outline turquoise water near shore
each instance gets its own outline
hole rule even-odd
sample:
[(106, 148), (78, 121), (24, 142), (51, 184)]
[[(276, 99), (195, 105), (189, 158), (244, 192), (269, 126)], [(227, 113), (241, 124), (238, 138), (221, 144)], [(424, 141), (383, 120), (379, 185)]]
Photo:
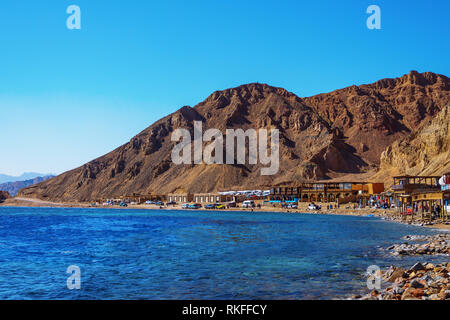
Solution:
[[(393, 257), (378, 248), (401, 242), (401, 237), (408, 234), (434, 234), (433, 230), (384, 221), (373, 217), (338, 216), (307, 214), (228, 212), (54, 208), (0, 208), (0, 299), (324, 299), (341, 298), (364, 289), (366, 281), (364, 274), (368, 266), (377, 265), (383, 268), (392, 264), (408, 266), (418, 261), (447, 261), (449, 257)], [(81, 268), (81, 290), (68, 290), (66, 268), (74, 264)]]

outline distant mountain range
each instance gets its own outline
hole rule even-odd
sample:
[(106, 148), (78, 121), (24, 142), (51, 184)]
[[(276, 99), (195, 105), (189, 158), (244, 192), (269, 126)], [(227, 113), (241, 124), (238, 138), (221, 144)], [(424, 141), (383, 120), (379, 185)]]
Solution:
[(0, 174), (0, 183), (12, 182), (29, 180), (37, 178), (37, 177), (41, 177), (52, 176), (52, 174), (48, 173), (40, 173), (30, 172), (26, 172), (19, 176), (9, 176), (11, 175)]
[[(53, 175), (48, 175), (44, 176), (41, 176), (26, 180), (22, 181), (7, 182), (5, 183), (0, 184), (0, 191), (7, 191), (12, 197), (16, 196), (19, 190), (36, 184), (50, 179), (54, 177)], [(31, 175), (31, 173), (27, 174), (25, 174), (21, 176)]]
[[(383, 79), (371, 84), (352, 86), (328, 93), (302, 98), (284, 89), (258, 83), (254, 83), (213, 93), (204, 101), (193, 107), (186, 106), (158, 121), (115, 150), (80, 167), (64, 173), (50, 180), (20, 191), (20, 196), (55, 201), (88, 201), (134, 193), (167, 193), (179, 191), (202, 192), (257, 188), (315, 180), (392, 182), (391, 174), (399, 173), (432, 174), (438, 175), (450, 171), (449, 154), (450, 150), (448, 121), (450, 100), (450, 79), (446, 76), (429, 72), (421, 73), (413, 71), (399, 78)], [(227, 129), (278, 129), (280, 133), (280, 170), (275, 176), (262, 176), (260, 172), (261, 164), (193, 165), (175, 165), (171, 159), (171, 153), (176, 143), (171, 141), (171, 135), (177, 128), (187, 128), (192, 136), (194, 129), (194, 121), (201, 121), (204, 129), (215, 128), (223, 132)]]

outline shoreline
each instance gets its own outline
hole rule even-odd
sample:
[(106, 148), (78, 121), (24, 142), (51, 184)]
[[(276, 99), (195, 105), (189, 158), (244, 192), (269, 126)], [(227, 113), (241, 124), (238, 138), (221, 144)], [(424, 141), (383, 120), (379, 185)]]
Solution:
[(162, 207), (155, 205), (128, 205), (128, 207), (92, 205), (88, 203), (59, 203), (29, 198), (20, 198), (19, 197), (6, 199), (3, 203), (0, 203), (0, 207), (44, 208), (69, 208), (92, 209), (139, 210), (181, 210), (215, 212), (246, 212), (250, 213), (257, 212), (267, 212), (297, 214), (316, 214), (331, 215), (354, 216), (372, 216), (380, 218), (387, 221), (422, 227), (429, 229), (435, 229), (446, 232), (450, 232), (450, 223), (445, 224), (440, 222), (429, 224), (423, 224), (416, 220), (410, 221), (405, 221), (398, 218), (396, 209), (387, 209), (359, 208), (354, 209), (349, 206), (342, 205), (340, 208), (327, 210), (323, 209), (319, 211), (311, 211), (307, 210), (307, 203), (300, 203), (298, 209), (288, 209), (277, 207), (262, 206), (261, 208), (254, 208), (252, 209), (239, 207), (222, 209), (205, 209), (204, 207), (197, 209), (184, 209), (179, 205), (164, 206)]
[[(374, 284), (378, 281), (378, 287), (367, 287), (364, 291), (369, 293), (354, 294), (347, 300), (450, 300), (450, 233), (443, 233), (427, 236), (409, 235), (401, 238), (404, 242), (400, 244), (395, 244), (385, 249), (390, 255), (403, 257), (410, 256), (417, 257), (416, 263), (409, 267), (391, 265), (390, 267), (378, 270), (368, 276), (368, 283)], [(430, 262), (423, 262), (417, 261), (430, 256), (437, 257), (441, 257), (438, 264), (434, 264)]]
[[(301, 204), (297, 210), (266, 206), (252, 209), (242, 208), (230, 208), (222, 210), (210, 210), (203, 208), (194, 210), (182, 209), (180, 205), (160, 207), (156, 205), (131, 205), (127, 207), (111, 206), (95, 206), (85, 203), (56, 203), (33, 199), (13, 198), (0, 204), (0, 208), (69, 208), (92, 209), (139, 210), (154, 210), (212, 212), (223, 212), (256, 213), (260, 212), (294, 214), (355, 216), (366, 217), (371, 216), (387, 222), (394, 222), (433, 229), (442, 233), (425, 237), (426, 243), (417, 244), (423, 236), (408, 235), (400, 239), (411, 241), (412, 243), (393, 244), (390, 248), (384, 248), (390, 254), (400, 256), (416, 256), (419, 261), (422, 256), (440, 254), (444, 251), (443, 261), (449, 261), (449, 253), (448, 244), (450, 240), (450, 225), (444, 224), (423, 225), (415, 221), (402, 221), (395, 215), (396, 209), (375, 209), (371, 208), (355, 209), (343, 206), (338, 209), (314, 211), (309, 211), (304, 209), (305, 204)], [(369, 290), (363, 287), (355, 293), (335, 298), (341, 300), (450, 300), (449, 275), (450, 263), (445, 262), (435, 266), (429, 263), (425, 263), (426, 267), (421, 267), (418, 261), (414, 267), (406, 268), (391, 266), (380, 270), (378, 275), (382, 281), (383, 287), (377, 290)], [(441, 241), (439, 250), (434, 249), (436, 241)], [(421, 270), (412, 270), (416, 268), (419, 266)], [(442, 236), (446, 239), (442, 243)]]

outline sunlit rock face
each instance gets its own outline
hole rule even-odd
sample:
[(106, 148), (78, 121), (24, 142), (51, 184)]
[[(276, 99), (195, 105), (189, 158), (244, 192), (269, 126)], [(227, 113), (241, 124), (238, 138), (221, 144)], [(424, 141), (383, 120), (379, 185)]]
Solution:
[[(308, 180), (334, 179), (367, 180), (377, 172), (381, 162), (382, 172), (374, 176), (380, 181), (390, 182), (389, 172), (393, 169), (420, 167), (425, 173), (430, 163), (436, 163), (435, 171), (439, 171), (442, 162), (434, 159), (448, 149), (448, 121), (446, 132), (441, 112), (450, 102), (450, 80), (445, 76), (427, 72), (421, 74), (413, 71), (399, 78), (381, 80), (372, 84), (349, 87), (339, 90), (306, 98), (301, 98), (286, 90), (264, 84), (254, 83), (213, 93), (204, 101), (193, 107), (186, 106), (158, 121), (115, 150), (82, 166), (40, 184), (20, 190), (20, 196), (56, 201), (85, 201), (120, 196), (133, 193), (167, 193), (179, 190), (191, 192), (205, 192), (225, 190), (259, 188)], [(269, 176), (261, 175), (262, 164), (238, 164), (220, 165), (192, 164), (176, 165), (172, 162), (171, 153), (176, 143), (171, 141), (171, 134), (178, 128), (186, 128), (193, 134), (194, 121), (202, 121), (203, 131), (215, 127), (225, 135), (226, 129), (278, 129), (280, 138), (279, 162), (280, 168), (277, 174)], [(404, 145), (418, 135), (427, 135), (418, 153), (417, 160), (408, 160), (411, 153)], [(442, 132), (435, 134), (425, 130), (430, 125)], [(437, 123), (429, 124), (435, 118)]]

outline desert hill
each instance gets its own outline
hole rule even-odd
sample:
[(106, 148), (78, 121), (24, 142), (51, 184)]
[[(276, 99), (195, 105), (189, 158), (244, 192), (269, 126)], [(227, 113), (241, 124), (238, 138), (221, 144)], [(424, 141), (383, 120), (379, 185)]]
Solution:
[(390, 185), (389, 177), (395, 175), (439, 175), (450, 172), (450, 104), (445, 107), (433, 118), (428, 121), (422, 128), (410, 135), (392, 144), (382, 153), (380, 170), (374, 177), (375, 179), (386, 180)]
[[(47, 181), (20, 191), (21, 196), (57, 201), (87, 201), (133, 193), (165, 193), (180, 190), (195, 192), (206, 192), (241, 188), (245, 189), (315, 179), (337, 179), (351, 176), (353, 180), (360, 176), (369, 177), (379, 168), (381, 154), (392, 144), (416, 133), (450, 103), (450, 80), (445, 76), (427, 72), (421, 74), (413, 71), (398, 79), (384, 79), (368, 85), (354, 86), (307, 98), (301, 98), (284, 89), (256, 83), (216, 92), (193, 108), (186, 106), (158, 121), (115, 150), (80, 167)], [(193, 136), (193, 121), (203, 121), (203, 131), (214, 127), (225, 133), (225, 129), (274, 128), (280, 130), (280, 170), (275, 176), (261, 176), (260, 171), (262, 165), (192, 165), (175, 165), (171, 160), (171, 151), (176, 143), (171, 141), (171, 134), (178, 128), (187, 128)], [(382, 167), (387, 162), (382, 159)]]
[(10, 198), (10, 194), (6, 191), (0, 191), (0, 203), (9, 198)]
[(0, 190), (5, 191), (7, 191), (12, 197), (16, 196), (19, 190), (33, 185), (52, 178), (54, 176), (51, 175), (47, 176), (42, 176), (31, 179), (20, 181), (9, 182), (1, 183), (0, 186)]
[(450, 104), (450, 79), (442, 75), (426, 72), (421, 74), (412, 70), (410, 73), (399, 78), (381, 80), (369, 85), (353, 86), (325, 94), (318, 95), (304, 99), (305, 103), (311, 106), (331, 125), (335, 126), (341, 130), (346, 138), (346, 142), (355, 148), (358, 155), (370, 162), (378, 165), (380, 161), (380, 155), (388, 145), (412, 133), (434, 116), (445, 106)]

